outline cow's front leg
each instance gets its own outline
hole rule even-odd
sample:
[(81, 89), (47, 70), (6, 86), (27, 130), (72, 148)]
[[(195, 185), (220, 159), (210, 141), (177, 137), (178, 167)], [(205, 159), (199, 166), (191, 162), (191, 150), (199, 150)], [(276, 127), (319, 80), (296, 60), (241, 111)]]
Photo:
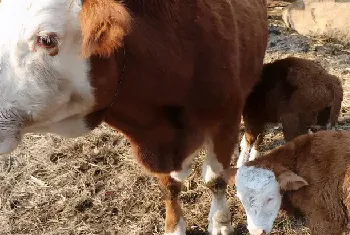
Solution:
[[(181, 191), (182, 184), (179, 180), (179, 177), (174, 177), (174, 174), (161, 174), (163, 175), (158, 174), (157, 177), (159, 181), (160, 186), (162, 190), (165, 203), (166, 212), (165, 225), (165, 235), (186, 235), (186, 224), (184, 219), (182, 213), (181, 207), (179, 201), (179, 195)], [(184, 176), (180, 172), (178, 176)]]
[[(207, 186), (212, 192), (212, 198), (210, 210), (208, 218), (209, 224), (208, 228), (208, 232), (212, 235), (227, 235), (232, 233), (233, 229), (231, 225), (231, 214), (227, 203), (226, 196), (226, 192), (227, 184), (220, 175), (221, 172), (229, 166), (230, 161), (234, 148), (231, 140), (219, 139), (210, 142), (207, 155), (203, 165), (203, 170), (202, 172), (204, 180)], [(221, 153), (221, 158), (216, 156)], [(216, 142), (215, 148), (213, 147)]]

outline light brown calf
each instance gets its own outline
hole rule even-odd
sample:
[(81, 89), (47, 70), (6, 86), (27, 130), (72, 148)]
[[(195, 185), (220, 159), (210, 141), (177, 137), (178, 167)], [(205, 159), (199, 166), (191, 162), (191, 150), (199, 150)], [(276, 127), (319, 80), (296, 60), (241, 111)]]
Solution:
[(348, 230), (347, 226), (349, 222), (350, 208), (350, 131), (320, 131), (316, 133), (299, 136), (277, 149), (267, 154), (245, 164), (239, 168), (228, 169), (224, 174), (226, 180), (232, 185), (236, 185), (237, 194), (243, 205), (248, 217), (248, 228), (251, 234), (270, 234), (274, 221), (280, 208), (293, 216), (303, 216), (306, 220), (306, 224), (310, 229), (312, 235), (338, 235)]

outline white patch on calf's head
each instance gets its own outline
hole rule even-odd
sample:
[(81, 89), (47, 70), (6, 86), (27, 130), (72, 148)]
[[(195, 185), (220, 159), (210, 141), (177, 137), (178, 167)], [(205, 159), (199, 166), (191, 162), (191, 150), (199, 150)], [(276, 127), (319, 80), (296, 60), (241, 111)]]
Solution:
[[(0, 124), (4, 125), (0, 130), (0, 154), (9, 149), (13, 150), (16, 145), (13, 136), (20, 136), (29, 130), (34, 132), (38, 129), (45, 129), (59, 132), (63, 130), (59, 124), (75, 118), (81, 120), (94, 106), (94, 96), (88, 75), (89, 69), (89, 62), (80, 58), (81, 38), (79, 19), (79, 14), (81, 7), (78, 0), (3, 0), (0, 5), (0, 30), (5, 33), (0, 38)], [(86, 132), (88, 129), (79, 124), (79, 132)], [(66, 127), (65, 132), (72, 132), (77, 135), (78, 130), (68, 130)], [(21, 114), (15, 119), (16, 115), (6, 116), (6, 113)], [(68, 135), (74, 135), (70, 133), (62, 133)], [(81, 97), (73, 100), (72, 97)]]
[(268, 185), (274, 182), (278, 183), (277, 182), (275, 176), (273, 172), (269, 170), (252, 166), (243, 166), (237, 171), (236, 180), (236, 184), (238, 188), (242, 186), (244, 186), (244, 188), (248, 188), (254, 190), (261, 190)]
[(242, 203), (247, 215), (248, 229), (251, 234), (260, 234), (262, 230), (267, 234), (271, 232), (273, 225), (273, 223), (278, 213), (281, 203), (281, 199), (280, 188), (274, 173), (270, 170), (259, 168), (252, 166), (243, 166), (238, 169), (236, 177), (236, 185), (237, 195)]

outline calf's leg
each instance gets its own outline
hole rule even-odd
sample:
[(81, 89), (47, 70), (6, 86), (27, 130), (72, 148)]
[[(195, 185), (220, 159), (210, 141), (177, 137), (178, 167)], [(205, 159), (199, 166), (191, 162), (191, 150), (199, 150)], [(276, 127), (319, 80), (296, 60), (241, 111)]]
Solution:
[(330, 117), (330, 122), (327, 126), (327, 129), (330, 130), (335, 130), (335, 128), (336, 124), (337, 124), (341, 109), (341, 100), (340, 102), (334, 105), (332, 109), (332, 111)]
[(254, 124), (254, 126), (245, 122), (245, 132), (243, 136), (240, 144), (241, 150), (237, 163), (237, 168), (241, 166), (250, 160), (254, 160), (255, 158), (259, 156), (258, 146), (262, 140), (258, 138), (258, 137), (262, 138), (263, 134), (264, 125), (260, 124)]
[(284, 137), (286, 141), (287, 142), (293, 139), (299, 135), (308, 133), (308, 127), (304, 126), (302, 129), (301, 126), (302, 126), (301, 121), (297, 113), (285, 113), (281, 118), (281, 119), (283, 130)]
[(255, 142), (254, 141), (253, 146), (250, 152), (249, 159), (249, 161), (251, 161), (255, 159), (260, 156), (259, 149), (259, 147), (263, 140), (263, 133), (260, 133), (257, 138)]

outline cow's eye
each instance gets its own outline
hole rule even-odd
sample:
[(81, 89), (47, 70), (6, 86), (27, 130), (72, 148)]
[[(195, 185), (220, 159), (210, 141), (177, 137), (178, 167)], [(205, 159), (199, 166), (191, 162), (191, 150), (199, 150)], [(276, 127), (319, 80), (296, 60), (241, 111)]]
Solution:
[(58, 44), (58, 42), (57, 35), (53, 33), (51, 34), (43, 35), (39, 35), (37, 38), (37, 44), (41, 47), (43, 47), (49, 49), (56, 47)]

